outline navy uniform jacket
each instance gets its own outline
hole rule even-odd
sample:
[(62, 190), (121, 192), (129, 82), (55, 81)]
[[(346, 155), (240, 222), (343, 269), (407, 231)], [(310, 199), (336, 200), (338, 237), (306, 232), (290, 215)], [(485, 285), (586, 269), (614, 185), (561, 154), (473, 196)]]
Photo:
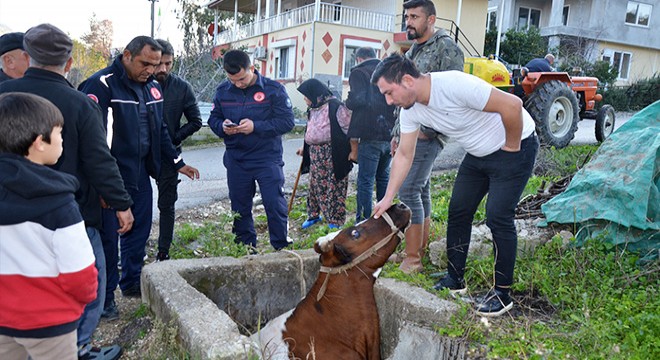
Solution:
[(137, 189), (140, 170), (140, 160), (146, 155), (147, 161), (146, 167), (149, 175), (157, 179), (160, 172), (161, 159), (172, 159), (175, 169), (181, 169), (185, 164), (179, 156), (170, 138), (166, 125), (163, 120), (163, 97), (161, 87), (154, 78), (150, 78), (142, 87), (150, 124), (150, 136), (151, 146), (148, 154), (141, 153), (140, 141), (146, 141), (140, 138), (138, 96), (129, 84), (129, 80), (121, 60), (124, 55), (118, 55), (111, 66), (97, 72), (80, 85), (80, 89), (100, 105), (107, 130), (111, 153), (115, 158), (127, 189)]
[[(240, 162), (246, 161), (251, 163), (272, 162), (283, 164), (282, 159), (283, 148), (281, 136), (292, 130), (294, 123), (294, 117), (291, 102), (284, 87), (280, 83), (264, 77), (255, 70), (256, 80), (255, 84), (245, 89), (239, 89), (226, 79), (218, 86), (214, 102), (214, 108), (211, 112), (208, 124), (215, 134), (224, 139), (226, 147), (225, 155), (228, 159)], [(241, 119), (252, 119), (254, 126), (254, 130), (250, 135), (239, 134), (226, 137), (222, 127), (223, 120), (228, 119), (239, 125)]]

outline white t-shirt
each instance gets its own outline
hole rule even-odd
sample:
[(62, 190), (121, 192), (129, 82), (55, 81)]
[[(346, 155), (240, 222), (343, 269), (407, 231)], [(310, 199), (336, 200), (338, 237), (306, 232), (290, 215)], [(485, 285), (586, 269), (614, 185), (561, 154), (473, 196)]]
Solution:
[[(482, 111), (490, 96), (493, 86), (478, 77), (458, 71), (431, 72), (431, 92), (428, 106), (416, 102), (411, 108), (402, 110), (400, 116), (401, 133), (410, 133), (416, 131), (422, 125), (429, 127), (454, 139), (471, 155), (481, 157), (494, 153), (505, 144), (505, 130), (499, 113), (486, 112)], [(521, 139), (525, 139), (534, 132), (535, 124), (528, 112), (523, 107), (523, 127)]]

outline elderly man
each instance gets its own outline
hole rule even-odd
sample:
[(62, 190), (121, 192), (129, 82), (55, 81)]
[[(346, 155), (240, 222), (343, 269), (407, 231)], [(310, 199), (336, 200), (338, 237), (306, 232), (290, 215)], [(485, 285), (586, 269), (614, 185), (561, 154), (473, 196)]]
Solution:
[(29, 55), (24, 51), (23, 42), (24, 34), (20, 32), (13, 32), (0, 36), (0, 64), (2, 65), (0, 71), (0, 83), (1, 83), (7, 80), (19, 78), (23, 76), (28, 67)]
[(76, 176), (80, 184), (76, 197), (96, 259), (96, 265), (98, 272), (98, 291), (96, 299), (86, 306), (78, 327), (77, 333), (80, 359), (115, 359), (121, 355), (121, 348), (117, 345), (100, 348), (91, 347), (92, 336), (99, 323), (105, 299), (106, 267), (103, 245), (99, 233), (102, 226), (101, 213), (101, 198), (109, 206), (116, 210), (117, 221), (121, 225), (118, 232), (127, 233), (133, 225), (133, 216), (131, 210), (132, 200), (125, 188), (116, 163), (107, 146), (101, 113), (95, 103), (71, 86), (64, 76), (71, 68), (73, 61), (72, 54), (73, 42), (61, 29), (49, 24), (41, 24), (28, 30), (25, 35), (25, 49), (30, 55), (30, 65), (23, 78), (0, 83), (0, 93), (12, 91), (32, 93), (43, 97), (52, 102), (63, 114), (64, 122), (63, 141), (63, 153), (58, 162), (54, 165), (55, 169)]
[(535, 58), (528, 62), (525, 66), (528, 70), (528, 72), (551, 72), (555, 70), (552, 67), (555, 59), (553, 54), (548, 54), (543, 58)]
[(512, 308), (513, 304), (509, 291), (512, 284), (517, 248), (517, 236), (514, 222), (515, 208), (531, 174), (539, 144), (534, 132), (535, 124), (530, 115), (523, 109), (521, 100), (513, 95), (499, 90), (477, 77), (457, 71), (451, 71), (421, 74), (412, 61), (395, 53), (384, 60), (374, 72), (372, 80), (391, 103), (401, 106), (401, 141), (393, 162), (388, 188), (382, 201), (377, 204), (374, 211), (376, 218), (384, 213), (391, 205), (413, 162), (418, 133), (422, 124), (456, 140), (467, 152), (458, 170), (449, 206), (447, 232), (448, 275), (439, 281), (433, 288), (459, 293), (466, 293), (464, 275), (473, 217), (482, 199), (488, 194), (486, 208), (487, 226), (491, 229), (495, 251), (495, 285), (477, 306), (477, 313), (486, 316), (499, 316)]
[[(163, 96), (161, 87), (153, 76), (156, 68), (160, 64), (162, 48), (154, 39), (146, 36), (138, 36), (129, 42), (121, 55), (117, 56), (110, 66), (94, 74), (81, 85), (81, 90), (99, 104), (106, 125), (111, 153), (116, 159), (124, 184), (134, 203), (132, 209), (135, 216), (135, 223), (131, 232), (118, 235), (115, 208), (104, 209), (102, 234), (108, 274), (105, 303), (103, 316), (109, 319), (119, 317), (114, 298), (114, 291), (118, 284), (124, 297), (141, 297), (140, 277), (145, 254), (145, 246), (151, 230), (153, 197), (150, 176), (158, 179), (162, 158), (169, 162), (173, 168), (192, 179), (200, 178), (198, 170), (185, 164), (175, 149), (163, 119)], [(118, 239), (121, 246), (121, 280), (117, 269), (118, 256)]]

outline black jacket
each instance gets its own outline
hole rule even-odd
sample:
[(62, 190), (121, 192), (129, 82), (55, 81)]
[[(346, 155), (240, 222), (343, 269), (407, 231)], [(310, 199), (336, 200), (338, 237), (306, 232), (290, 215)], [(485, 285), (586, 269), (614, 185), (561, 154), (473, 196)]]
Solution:
[[(50, 230), (55, 229), (71, 216), (78, 222), (83, 221), (77, 211), (67, 214), (69, 207), (64, 207), (70, 203), (73, 208), (78, 207), (73, 202), (73, 195), (79, 185), (78, 181), (71, 175), (55, 171), (45, 166), (34, 163), (22, 156), (8, 153), (0, 153), (0, 225), (14, 225), (30, 221), (36, 222)], [(36, 219), (47, 220), (45, 223), (41, 223)], [(72, 224), (67, 222), (67, 226)]]
[(365, 60), (351, 69), (349, 80), (350, 89), (346, 102), (346, 106), (352, 111), (351, 122), (348, 132), (349, 138), (358, 138), (362, 140), (383, 141), (390, 141), (392, 128), (395, 122), (394, 111), (395, 106), (388, 106), (379, 91), (371, 82), (371, 76), (380, 61), (376, 58)]
[[(182, 168), (185, 164), (174, 147), (163, 119), (163, 99), (162, 90), (159, 83), (152, 76), (140, 86), (147, 110), (150, 127), (150, 147), (147, 154), (143, 154), (141, 144), (146, 140), (141, 138), (139, 104), (139, 95), (131, 88), (131, 81), (126, 72), (122, 61), (123, 55), (118, 55), (110, 66), (97, 72), (81, 84), (79, 88), (90, 97), (96, 100), (100, 106), (105, 126), (112, 126), (111, 153), (116, 158), (126, 189), (138, 190), (139, 173), (146, 170), (151, 177), (158, 178), (160, 173), (161, 159), (165, 161), (172, 161), (176, 170)], [(141, 160), (146, 157), (146, 169), (141, 168)]]
[[(200, 113), (194, 93), (189, 83), (174, 74), (169, 74), (165, 81), (161, 85), (163, 89), (163, 117), (168, 129), (169, 134), (172, 141), (179, 151), (181, 142), (203, 127)], [(181, 121), (184, 114), (187, 122), (182, 126)]]
[(2, 83), (9, 80), (12, 80), (12, 78), (7, 75), (1, 68), (0, 70), (0, 83)]
[(7, 81), (0, 85), (0, 93), (15, 91), (31, 93), (41, 96), (51, 101), (62, 112), (64, 120), (63, 135), (63, 154), (53, 168), (74, 175), (81, 184), (76, 196), (86, 226), (101, 228), (101, 208), (99, 194), (109, 206), (117, 210), (126, 210), (132, 205), (132, 201), (125, 188), (116, 163), (109, 150), (100, 110), (96, 104), (84, 94), (74, 89), (66, 79), (57, 73), (37, 68), (29, 68), (23, 78)]

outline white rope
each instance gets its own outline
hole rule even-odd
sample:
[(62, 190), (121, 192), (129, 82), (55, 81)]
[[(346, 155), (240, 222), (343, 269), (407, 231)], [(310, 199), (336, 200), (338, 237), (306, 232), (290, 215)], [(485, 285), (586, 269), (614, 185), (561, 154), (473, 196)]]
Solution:
[(392, 231), (389, 235), (384, 238), (348, 263), (337, 267), (330, 267), (320, 266), (320, 272), (325, 272), (327, 274), (317, 296), (317, 303), (322, 298), (326, 290), (329, 279), (331, 275), (347, 271), (368, 258), (377, 253), (377, 251), (384, 247), (395, 235), (399, 237), (400, 240), (405, 235), (397, 228), (391, 218), (387, 213), (383, 213), (381, 217), (387, 222)]
[(300, 289), (301, 299), (305, 297), (306, 293), (306, 283), (304, 277), (304, 262), (302, 256), (296, 252), (290, 250), (284, 249), (280, 250), (287, 253), (291, 254), (298, 258), (299, 262), (299, 275), (298, 273), (299, 279)]

